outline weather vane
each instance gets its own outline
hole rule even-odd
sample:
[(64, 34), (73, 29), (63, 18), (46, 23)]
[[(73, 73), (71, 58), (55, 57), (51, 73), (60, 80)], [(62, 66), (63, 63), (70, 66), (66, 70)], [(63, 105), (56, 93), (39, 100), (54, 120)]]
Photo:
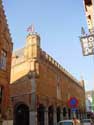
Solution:
[(31, 34), (35, 32), (34, 25), (33, 24), (31, 25), (27, 28), (27, 32), (29, 32)]
[(82, 35), (86, 35), (85, 31), (83, 27), (81, 27), (81, 33)]

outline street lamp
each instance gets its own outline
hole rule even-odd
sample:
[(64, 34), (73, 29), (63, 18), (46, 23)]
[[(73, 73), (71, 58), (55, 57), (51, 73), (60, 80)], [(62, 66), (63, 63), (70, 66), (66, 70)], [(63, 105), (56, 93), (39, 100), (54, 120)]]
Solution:
[(30, 81), (32, 88), (31, 86), (31, 91), (32, 95), (31, 93), (31, 99), (30, 112), (30, 124), (35, 125), (36, 125), (37, 121), (37, 113), (36, 100), (37, 102), (36, 96), (37, 98), (36, 93), (36, 79), (39, 77), (37, 73), (35, 72), (37, 71), (32, 71), (30, 70), (27, 75)]

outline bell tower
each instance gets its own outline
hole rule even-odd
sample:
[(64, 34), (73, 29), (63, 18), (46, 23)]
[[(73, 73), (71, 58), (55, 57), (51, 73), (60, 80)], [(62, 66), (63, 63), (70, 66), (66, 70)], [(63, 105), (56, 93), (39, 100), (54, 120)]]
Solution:
[(26, 43), (24, 51), (24, 55), (27, 59), (32, 58), (38, 58), (39, 56), (39, 54), (40, 50), (39, 52), (40, 48), (40, 37), (36, 32), (35, 33), (33, 29), (34, 29), (32, 25), (30, 28), (29, 26), (30, 30), (29, 28), (29, 33), (26, 39)]

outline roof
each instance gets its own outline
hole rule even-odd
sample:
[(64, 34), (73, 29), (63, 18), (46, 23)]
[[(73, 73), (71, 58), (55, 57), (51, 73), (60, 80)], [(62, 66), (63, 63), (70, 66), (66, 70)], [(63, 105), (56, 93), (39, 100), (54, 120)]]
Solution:
[(20, 57), (24, 55), (24, 48), (22, 48), (17, 50), (13, 53), (17, 56)]

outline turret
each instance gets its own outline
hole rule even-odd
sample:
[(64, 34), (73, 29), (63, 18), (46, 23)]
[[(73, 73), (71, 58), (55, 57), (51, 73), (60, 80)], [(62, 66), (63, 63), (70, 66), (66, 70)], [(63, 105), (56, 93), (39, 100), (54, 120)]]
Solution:
[(38, 58), (39, 56), (40, 42), (40, 36), (36, 33), (34, 31), (30, 33), (29, 33), (26, 39), (26, 43), (24, 51), (24, 56), (29, 59), (30, 58)]

